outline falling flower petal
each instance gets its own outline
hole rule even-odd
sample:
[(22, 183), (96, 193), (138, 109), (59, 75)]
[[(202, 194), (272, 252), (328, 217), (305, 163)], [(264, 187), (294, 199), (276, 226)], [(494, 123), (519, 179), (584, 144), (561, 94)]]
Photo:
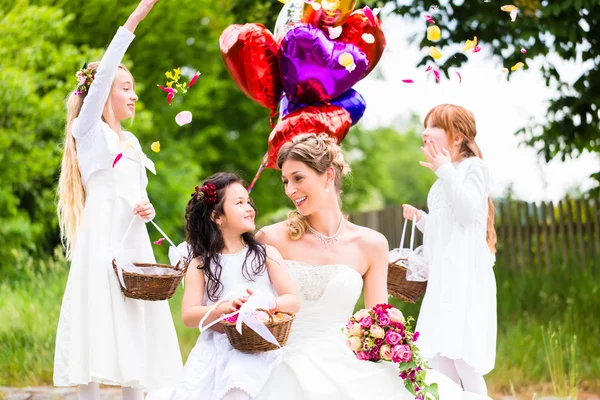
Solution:
[(160, 153), (160, 142), (158, 141), (151, 143), (151, 150), (158, 153), (159, 151)]
[(520, 48), (522, 49), (520, 50), (522, 54), (526, 54), (527, 52), (528, 51), (524, 48)]
[(518, 14), (518, 10), (515, 10), (510, 12), (511, 21), (513, 22), (515, 21)]
[(311, 2), (310, 4), (313, 9), (313, 10), (318, 11), (321, 9), (321, 4), (316, 2)]
[(411, 79), (403, 79), (402, 82), (405, 83), (411, 84), (415, 82)]
[(378, 16), (379, 12), (380, 14), (381, 8), (374, 8), (372, 11), (374, 16)]
[(374, 27), (377, 25), (375, 17), (372, 10), (367, 6), (366, 6), (363, 8), (363, 12), (373, 27)]
[(287, 4), (290, 0), (278, 0), (279, 2), (283, 4)]
[(175, 93), (168, 93), (167, 98), (168, 104), (171, 105), (171, 103), (175, 95), (173, 94)]
[(506, 12), (510, 12), (518, 10), (518, 7), (517, 7), (513, 5), (503, 5), (502, 7), (501, 5), (501, 10)]
[(440, 28), (436, 25), (432, 25), (427, 28), (427, 39), (431, 41), (436, 41), (440, 40), (441, 34)]
[(509, 72), (508, 68), (503, 68), (502, 67), (501, 72), (506, 73), (507, 73)]
[(361, 37), (363, 41), (369, 44), (373, 44), (375, 42), (375, 38), (372, 34), (368, 33), (364, 33)]
[(454, 72), (458, 75), (459, 79), (459, 84), (462, 83), (462, 77), (461, 75), (458, 71)]
[(349, 67), (350, 65), (354, 64), (354, 59), (351, 53), (347, 52), (345, 52), (341, 54), (338, 59), (339, 64), (345, 67)]
[(444, 55), (435, 47), (431, 46), (429, 49), (429, 55), (435, 59), (439, 59)]
[(183, 111), (179, 113), (178, 113), (175, 118), (176, 122), (179, 126), (182, 126), (188, 124), (192, 121), (192, 113), (188, 111)]
[(162, 238), (161, 236), (161, 238), (154, 242), (152, 242), (156, 245), (161, 245), (165, 239), (166, 238)]
[(477, 37), (475, 36), (473, 40), (467, 40), (465, 43), (465, 45), (462, 51), (464, 52), (474, 49), (477, 44)]
[(198, 78), (201, 74), (198, 70), (194, 76), (193, 76), (188, 85), (188, 88), (192, 87), (196, 82)]
[(342, 26), (338, 26), (336, 27), (328, 27), (329, 35), (330, 39), (334, 40), (335, 39), (339, 38), (342, 33)]
[(432, 70), (432, 67), (430, 66), (429, 65), (425, 71), (426, 72), (428, 72)]
[(513, 67), (512, 65), (511, 69), (513, 71), (515, 71), (523, 67), (524, 67), (525, 64), (521, 62), (516, 63)]
[(473, 49), (473, 53), (477, 53), (477, 52), (481, 51), (481, 47), (479, 46), (475, 46)]
[(121, 153), (119, 153), (115, 158), (112, 164), (113, 169), (114, 168), (117, 162), (122, 158), (123, 154)]
[(440, 81), (440, 74), (439, 70), (435, 69), (437, 70), (433, 70), (434, 75), (437, 82), (439, 83)]
[(177, 93), (177, 90), (173, 88), (161, 86), (162, 85), (157, 85), (160, 89), (167, 93)]
[(426, 15), (425, 17), (428, 23), (435, 23), (435, 21), (430, 15)]

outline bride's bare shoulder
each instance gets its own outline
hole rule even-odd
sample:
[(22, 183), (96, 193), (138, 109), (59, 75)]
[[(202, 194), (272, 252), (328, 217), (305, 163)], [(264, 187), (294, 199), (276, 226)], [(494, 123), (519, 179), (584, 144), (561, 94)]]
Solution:
[(385, 248), (387, 252), (388, 246), (388, 242), (386, 237), (381, 233), (370, 228), (355, 224), (349, 223), (351, 229), (357, 241), (361, 247), (373, 249), (380, 249)]
[(283, 240), (287, 239), (288, 235), (288, 230), (287, 221), (283, 221), (270, 225), (265, 226), (259, 229), (255, 236), (258, 241), (262, 243), (270, 245), (275, 246)]

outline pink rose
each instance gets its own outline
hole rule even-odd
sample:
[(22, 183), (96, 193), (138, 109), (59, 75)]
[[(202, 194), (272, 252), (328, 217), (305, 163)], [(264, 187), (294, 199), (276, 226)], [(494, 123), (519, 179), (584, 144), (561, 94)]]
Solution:
[(369, 352), (365, 351), (359, 351), (356, 355), (357, 359), (362, 360), (368, 360), (370, 359), (370, 355)]
[(389, 325), (390, 323), (390, 319), (388, 315), (384, 314), (383, 314), (378, 317), (378, 322), (380, 326), (384, 327)]
[(354, 314), (354, 318), (358, 321), (359, 321), (364, 318), (364, 317), (369, 316), (369, 311), (365, 309), (361, 309)]
[(390, 308), (388, 311), (388, 316), (390, 317), (391, 321), (402, 323), (404, 322), (404, 317), (401, 311), (396, 308)]
[(369, 328), (373, 323), (374, 322), (372, 318), (369, 316), (367, 316), (359, 320), (360, 325), (365, 328)]
[(409, 362), (412, 358), (412, 353), (410, 347), (407, 345), (397, 345), (392, 347), (392, 361), (395, 362)]
[(392, 346), (397, 345), (401, 340), (401, 336), (399, 333), (390, 330), (386, 332), (385, 339), (386, 343)]
[(357, 336), (361, 334), (361, 327), (358, 323), (354, 323), (354, 321), (351, 326), (348, 329), (348, 334), (351, 336)]
[(350, 336), (352, 337), (347, 338), (346, 343), (347, 347), (356, 352), (357, 351), (362, 347), (361, 339), (359, 337), (355, 336)]
[(370, 327), (371, 336), (372, 336), (375, 338), (382, 338), (385, 336), (385, 332), (384, 329), (379, 326), (375, 324)]
[(392, 359), (392, 354), (391, 347), (388, 345), (382, 345), (380, 349), (380, 358), (383, 360), (387, 361), (391, 361)]

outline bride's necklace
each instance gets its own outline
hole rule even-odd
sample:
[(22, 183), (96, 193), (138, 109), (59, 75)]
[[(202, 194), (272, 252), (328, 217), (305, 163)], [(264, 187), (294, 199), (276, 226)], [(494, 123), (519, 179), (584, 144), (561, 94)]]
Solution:
[(307, 223), (307, 228), (320, 242), (326, 248), (333, 245), (337, 242), (337, 238), (341, 230), (344, 220), (342, 216), (338, 228), (335, 234), (331, 236), (327, 236), (322, 234), (313, 228)]

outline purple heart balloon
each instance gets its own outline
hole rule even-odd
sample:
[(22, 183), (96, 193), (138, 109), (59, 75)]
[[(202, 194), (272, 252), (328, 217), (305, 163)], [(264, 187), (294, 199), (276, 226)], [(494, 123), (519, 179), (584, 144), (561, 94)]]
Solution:
[[(285, 35), (280, 44), (279, 61), (281, 76), (286, 96), (291, 102), (308, 104), (326, 101), (339, 96), (348, 90), (356, 83), (361, 80), (368, 68), (368, 60), (364, 52), (352, 44), (332, 41), (317, 27), (305, 24), (297, 24)], [(350, 53), (354, 60), (355, 68), (351, 73), (339, 63), (339, 56), (344, 53)]]

